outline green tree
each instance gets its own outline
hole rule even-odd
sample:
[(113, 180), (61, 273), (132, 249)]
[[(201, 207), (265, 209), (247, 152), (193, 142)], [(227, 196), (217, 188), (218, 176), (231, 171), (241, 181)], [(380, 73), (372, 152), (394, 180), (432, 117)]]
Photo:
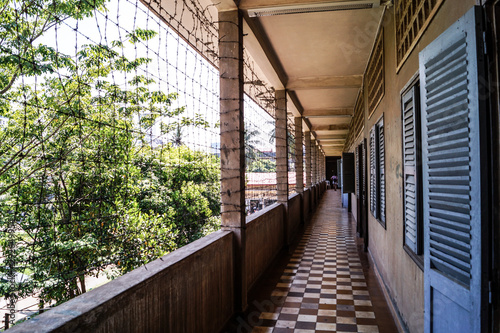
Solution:
[(276, 172), (276, 161), (267, 159), (259, 159), (250, 164), (249, 168), (247, 170), (248, 172), (263, 173)]
[[(60, 64), (71, 60), (67, 57), (63, 56), (53, 48), (43, 44), (38, 44), (37, 40), (53, 27), (68, 18), (80, 19), (92, 16), (95, 10), (103, 10), (106, 0), (76, 0), (71, 2), (60, 0), (36, 0), (24, 1), (0, 0), (0, 95), (4, 95), (11, 89), (18, 78), (25, 76), (32, 76), (55, 72)], [(0, 99), (4, 103), (4, 107), (9, 107), (5, 99)]]
[(252, 162), (257, 160), (259, 156), (259, 152), (257, 146), (260, 142), (257, 136), (261, 133), (256, 129), (245, 129), (244, 133), (245, 155), (245, 164), (247, 168), (252, 164)]
[[(218, 163), (215, 157), (192, 151), (184, 146), (155, 148), (150, 145), (152, 128), (159, 125), (162, 135), (175, 135), (174, 131), (190, 126), (205, 127), (209, 125), (200, 114), (192, 118), (183, 116), (184, 108), (172, 108), (178, 94), (150, 89), (155, 81), (137, 73), (152, 59), (142, 57), (127, 59), (120, 50), (127, 44), (134, 45), (155, 37), (156, 32), (138, 28), (126, 35), (126, 40), (82, 46), (74, 59), (44, 45), (35, 45), (35, 40), (54, 25), (69, 17), (78, 19), (92, 15), (94, 9), (103, 9), (104, 1), (84, 2), (42, 1), (2, 2), (0, 6), (7, 17), (0, 15), (0, 26), (0, 76), (1, 114), (9, 119), (8, 127), (0, 129), (0, 228), (15, 224), (17, 246), (14, 254), (20, 267), (29, 268), (31, 280), (16, 291), (20, 297), (39, 291), (42, 301), (62, 302), (86, 291), (85, 277), (99, 274), (112, 264), (120, 274), (158, 257), (203, 235), (207, 230), (216, 228), (219, 211)], [(16, 83), (17, 77), (43, 76), (36, 86)], [(3, 254), (11, 251), (4, 233), (0, 239)], [(115, 82), (114, 77), (129, 77), (127, 85)]]

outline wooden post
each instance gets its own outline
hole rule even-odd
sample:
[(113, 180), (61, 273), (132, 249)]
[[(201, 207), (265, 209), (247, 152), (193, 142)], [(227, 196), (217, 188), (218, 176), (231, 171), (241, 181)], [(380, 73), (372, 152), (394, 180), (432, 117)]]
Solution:
[(11, 328), (10, 327), (10, 315), (9, 313), (5, 313), (5, 329)]
[(243, 36), (242, 17), (238, 10), (219, 12), (219, 60), (220, 82), (220, 115), (221, 197), (222, 202), (221, 213), (222, 230), (231, 230), (234, 234), (235, 242), (234, 247), (235, 251), (234, 264), (235, 273), (234, 280), (235, 311), (244, 311), (247, 306), (247, 286), (245, 265), (246, 239), (245, 233), (246, 227), (245, 200), (245, 152), (244, 148), (243, 71)]
[(306, 178), (306, 188), (310, 189), (312, 185), (312, 181), (311, 177), (312, 173), (312, 164), (311, 143), (311, 135), (309, 131), (305, 131), (307, 132), (304, 132), (304, 143), (306, 152), (304, 153), (306, 154), (305, 158), (306, 166), (305, 164)]
[(295, 117), (295, 157), (296, 179), (296, 189), (298, 193), (304, 193), (303, 164), (303, 142), (302, 121), (302, 117)]

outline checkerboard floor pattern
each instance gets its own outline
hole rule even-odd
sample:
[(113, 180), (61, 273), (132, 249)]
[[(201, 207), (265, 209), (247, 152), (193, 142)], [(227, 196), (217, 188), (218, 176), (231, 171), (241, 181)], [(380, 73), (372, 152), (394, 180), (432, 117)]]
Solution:
[(347, 219), (343, 218), (346, 214), (336, 214), (336, 209), (327, 209), (327, 219), (323, 213), (321, 220), (312, 220), (275, 288), (271, 296), (278, 301), (278, 305), (273, 312), (263, 312), (260, 316), (260, 326), (254, 328), (252, 332), (257, 333), (271, 332), (275, 333), (344, 332), (379, 332), (374, 311), (360, 260), (357, 251), (354, 232)]

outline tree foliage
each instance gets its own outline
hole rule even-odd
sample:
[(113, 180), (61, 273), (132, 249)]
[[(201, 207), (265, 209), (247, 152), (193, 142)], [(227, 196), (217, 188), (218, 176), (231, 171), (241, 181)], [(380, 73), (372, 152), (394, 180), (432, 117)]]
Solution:
[[(68, 56), (51, 47), (34, 42), (53, 26), (68, 18), (79, 19), (93, 15), (95, 9), (104, 9), (105, 2), (41, 0), (16, 2), (0, 0), (0, 114), (8, 119), (8, 125), (0, 130), (0, 228), (15, 224), (15, 248), (10, 247), (5, 232), (0, 238), (3, 254), (16, 257), (17, 270), (29, 272), (30, 280), (14, 291), (20, 297), (38, 292), (43, 302), (62, 302), (86, 291), (85, 280), (87, 276), (96, 276), (111, 266), (116, 275), (129, 271), (192, 241), (217, 228), (219, 211), (219, 163), (216, 157), (192, 150), (183, 145), (178, 134), (187, 126), (207, 127), (207, 123), (200, 114), (192, 118), (184, 116), (185, 107), (172, 107), (178, 95), (151, 88), (156, 82), (137, 71), (152, 60), (145, 57), (129, 59), (123, 55), (122, 48), (155, 38), (157, 32), (138, 28), (128, 33), (124, 40), (101, 44), (88, 44), (80, 48), (75, 57)], [(149, 134), (158, 125), (162, 134), (174, 133), (175, 143), (155, 147)], [(20, 77), (44, 77), (35, 85), (16, 82)], [(116, 77), (128, 78), (127, 83), (115, 82)]]

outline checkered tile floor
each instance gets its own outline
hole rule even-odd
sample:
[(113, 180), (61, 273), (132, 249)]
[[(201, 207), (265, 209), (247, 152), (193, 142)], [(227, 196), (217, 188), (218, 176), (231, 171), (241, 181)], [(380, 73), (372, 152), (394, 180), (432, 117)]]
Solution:
[(339, 208), (323, 206), (323, 202), (319, 209), (327, 210), (321, 214), (321, 220), (312, 220), (275, 288), (272, 294), (273, 299), (277, 300), (278, 306), (271, 312), (264, 312), (260, 314), (260, 326), (254, 327), (253, 333), (272, 332), (276, 333), (293, 332), (299, 333), (320, 332), (379, 332), (374, 310), (361, 264), (357, 251), (354, 233), (345, 213), (341, 214)]

